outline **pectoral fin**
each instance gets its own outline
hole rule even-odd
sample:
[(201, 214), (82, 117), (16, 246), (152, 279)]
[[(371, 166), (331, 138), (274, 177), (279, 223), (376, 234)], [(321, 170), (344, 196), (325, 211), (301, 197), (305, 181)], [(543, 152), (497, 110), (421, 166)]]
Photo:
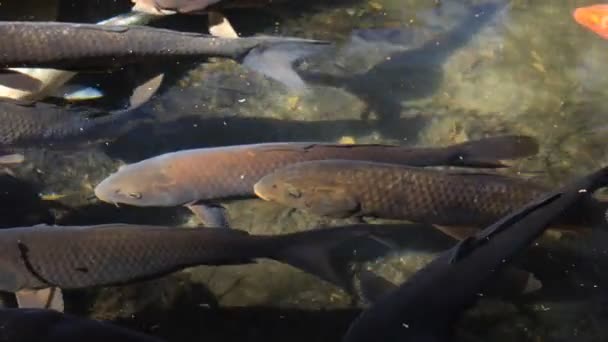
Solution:
[(361, 208), (359, 201), (345, 189), (338, 187), (317, 187), (305, 202), (306, 210), (317, 215), (335, 218), (344, 218), (357, 215), (360, 212)]
[(479, 229), (471, 227), (450, 226), (436, 225), (432, 225), (437, 229), (447, 235), (455, 239), (460, 241), (464, 240), (469, 237), (473, 236)]
[(0, 85), (9, 88), (16, 89), (21, 91), (34, 92), (38, 92), (42, 87), (42, 82), (38, 79), (26, 74), (21, 73), (15, 70), (6, 69), (2, 69), (0, 72)]
[(210, 11), (208, 14), (209, 28), (209, 32), (214, 36), (225, 38), (239, 38), (238, 34), (224, 15), (218, 12)]
[(21, 290), (15, 293), (15, 294), (19, 308), (39, 308), (50, 309), (61, 312), (64, 312), (64, 303), (61, 289), (53, 287), (54, 288), (48, 288), (36, 290)]
[(147, 80), (143, 83), (135, 88), (130, 98), (129, 109), (132, 110), (139, 107), (150, 100), (154, 94), (158, 91), (164, 79), (164, 73), (160, 73)]
[(492, 283), (488, 288), (488, 293), (491, 295), (506, 295), (517, 296), (522, 294), (526, 294), (534, 292), (542, 288), (542, 282), (536, 278), (534, 274), (530, 272), (511, 266), (505, 268)]
[(198, 203), (188, 204), (187, 206), (203, 224), (207, 227), (230, 228), (226, 217), (225, 208), (219, 205), (206, 204)]

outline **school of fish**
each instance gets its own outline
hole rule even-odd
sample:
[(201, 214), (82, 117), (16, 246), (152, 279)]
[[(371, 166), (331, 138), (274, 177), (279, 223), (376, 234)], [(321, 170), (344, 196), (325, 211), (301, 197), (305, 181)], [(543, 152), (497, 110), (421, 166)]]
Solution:
[[(188, 207), (200, 226), (192, 228), (116, 222), (112, 224), (60, 226), (42, 224), (0, 229), (0, 291), (14, 294), (17, 308), (0, 308), (0, 341), (164, 341), (159, 337), (76, 315), (67, 311), (62, 290), (90, 289), (121, 286), (159, 278), (196, 266), (248, 265), (259, 259), (271, 259), (294, 267), (342, 289), (355, 298), (372, 302), (352, 322), (343, 338), (343, 342), (452, 341), (460, 316), (477, 301), (480, 293), (503, 294), (512, 290), (516, 296), (542, 290), (542, 279), (513, 265), (511, 261), (550, 228), (580, 234), (608, 227), (608, 203), (592, 196), (597, 189), (608, 186), (608, 166), (556, 188), (518, 176), (502, 174), (514, 160), (535, 156), (541, 147), (533, 136), (506, 134), (474, 139), (446, 146), (405, 146), (386, 144), (343, 144), (327, 141), (292, 141), (248, 143), (173, 151), (123, 165), (95, 185), (93, 192), (99, 203), (128, 209), (135, 207)], [(154, 120), (142, 106), (159, 90), (165, 73), (151, 75), (135, 88), (125, 108), (110, 111), (89, 105), (70, 107), (44, 102), (48, 97), (62, 97), (62, 87), (80, 72), (121, 70), (124, 66), (228, 58), (283, 85), (292, 91), (302, 91), (306, 83), (290, 70), (295, 61), (334, 45), (326, 40), (275, 36), (242, 37), (223, 14), (225, 9), (270, 6), (273, 0), (129, 0), (133, 12), (91, 24), (68, 22), (0, 21), (0, 99), (0, 163), (22, 163), (24, 150), (32, 148), (53, 149), (71, 148), (117, 139), (135, 126)], [(436, 229), (453, 239), (454, 245), (398, 286), (370, 271), (359, 269), (355, 242), (378, 246), (387, 254), (407, 247), (400, 238), (403, 232), (413, 228)], [(300, 232), (270, 235), (253, 234), (231, 224), (223, 203), (250, 198), (328, 218), (386, 219), (401, 221), (393, 224), (360, 223), (342, 226), (314, 227)], [(576, 8), (572, 14), (576, 23), (608, 40), (608, 4)], [(145, 26), (165, 16), (208, 15), (208, 34)], [(103, 97), (103, 92), (87, 89), (69, 97), (70, 101)], [(344, 264), (336, 261), (335, 250), (349, 248), (353, 256)]]

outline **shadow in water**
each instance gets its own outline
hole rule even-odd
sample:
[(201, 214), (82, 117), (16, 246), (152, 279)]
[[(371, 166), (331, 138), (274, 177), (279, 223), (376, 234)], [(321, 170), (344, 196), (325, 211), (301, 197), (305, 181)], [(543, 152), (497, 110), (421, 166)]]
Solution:
[(151, 225), (172, 226), (182, 224), (185, 218), (192, 214), (186, 207), (149, 207), (117, 206), (101, 202), (97, 202), (88, 205), (72, 208), (57, 218), (57, 225), (91, 225), (111, 223), (123, 223), (130, 224)]
[[(104, 149), (111, 157), (133, 162), (160, 154), (190, 148), (269, 142), (294, 141), (325, 141), (334, 142), (344, 135), (360, 136), (380, 130), (380, 122), (375, 120), (353, 120), (301, 121), (260, 118), (242, 118), (236, 117), (214, 118), (205, 118), (198, 116), (186, 116), (170, 122), (152, 123), (143, 123), (110, 144)], [(419, 117), (395, 120), (386, 138), (397, 139), (401, 141), (415, 141), (419, 131), (423, 128), (428, 118)]]
[[(169, 341), (224, 341), (228, 342), (261, 341), (283, 341), (287, 338), (291, 341), (300, 341), (304, 342), (319, 341), (335, 342), (340, 341), (342, 336), (354, 318), (360, 313), (359, 309), (312, 310), (270, 307), (245, 307), (207, 308), (198, 306), (192, 302), (184, 300), (176, 302), (171, 310), (164, 312), (141, 312), (136, 315), (137, 321), (130, 320), (116, 321), (115, 323), (141, 329), (142, 326), (155, 326), (154, 334), (165, 338)], [(162, 325), (153, 324), (161, 319)]]
[(2, 174), (0, 177), (0, 227), (4, 228), (20, 226), (26, 226), (44, 223), (51, 224), (55, 221), (49, 210), (52, 206), (58, 206), (58, 204), (48, 201), (41, 200), (39, 193), (39, 188), (35, 185), (19, 179), (7, 174)]
[[(343, 88), (358, 97), (367, 104), (367, 110), (364, 116), (368, 116), (373, 112), (382, 121), (392, 122), (398, 119), (402, 110), (402, 102), (427, 97), (435, 93), (443, 80), (443, 65), (450, 56), (469, 42), (494, 16), (503, 6), (492, 3), (473, 6), (468, 10), (468, 16), (462, 19), (460, 24), (449, 32), (431, 39), (421, 47), (413, 50), (401, 51), (387, 56), (384, 62), (376, 65), (364, 73), (351, 76), (338, 76), (320, 73), (300, 71), (302, 78), (311, 83)], [(389, 123), (382, 127), (390, 127)]]

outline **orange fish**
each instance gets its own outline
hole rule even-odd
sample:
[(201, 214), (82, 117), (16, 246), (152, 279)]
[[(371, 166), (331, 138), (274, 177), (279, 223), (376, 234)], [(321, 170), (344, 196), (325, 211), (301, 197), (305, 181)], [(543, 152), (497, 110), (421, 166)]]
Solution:
[(608, 40), (608, 4), (598, 4), (585, 7), (578, 8), (573, 12), (573, 16), (576, 22), (581, 25), (594, 32), (603, 38)]

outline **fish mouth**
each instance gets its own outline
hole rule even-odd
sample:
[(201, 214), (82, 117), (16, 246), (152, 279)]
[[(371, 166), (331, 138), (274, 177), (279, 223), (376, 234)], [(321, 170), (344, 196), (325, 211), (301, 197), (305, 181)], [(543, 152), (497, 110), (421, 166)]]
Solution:
[(259, 182), (255, 184), (253, 188), (254, 194), (261, 199), (267, 201), (272, 201), (272, 199), (270, 197), (266, 196), (263, 195), (263, 190), (264, 186)]
[(103, 181), (97, 185), (94, 190), (94, 195), (100, 200), (107, 203), (116, 203), (116, 202), (113, 197), (112, 194), (116, 194), (120, 192), (120, 190), (115, 190), (108, 188), (105, 186)]
[(582, 8), (579, 8), (574, 10), (572, 15), (576, 22), (582, 25), (584, 25), (588, 24), (588, 19), (587, 21), (588, 16), (588, 12), (586, 9)]

